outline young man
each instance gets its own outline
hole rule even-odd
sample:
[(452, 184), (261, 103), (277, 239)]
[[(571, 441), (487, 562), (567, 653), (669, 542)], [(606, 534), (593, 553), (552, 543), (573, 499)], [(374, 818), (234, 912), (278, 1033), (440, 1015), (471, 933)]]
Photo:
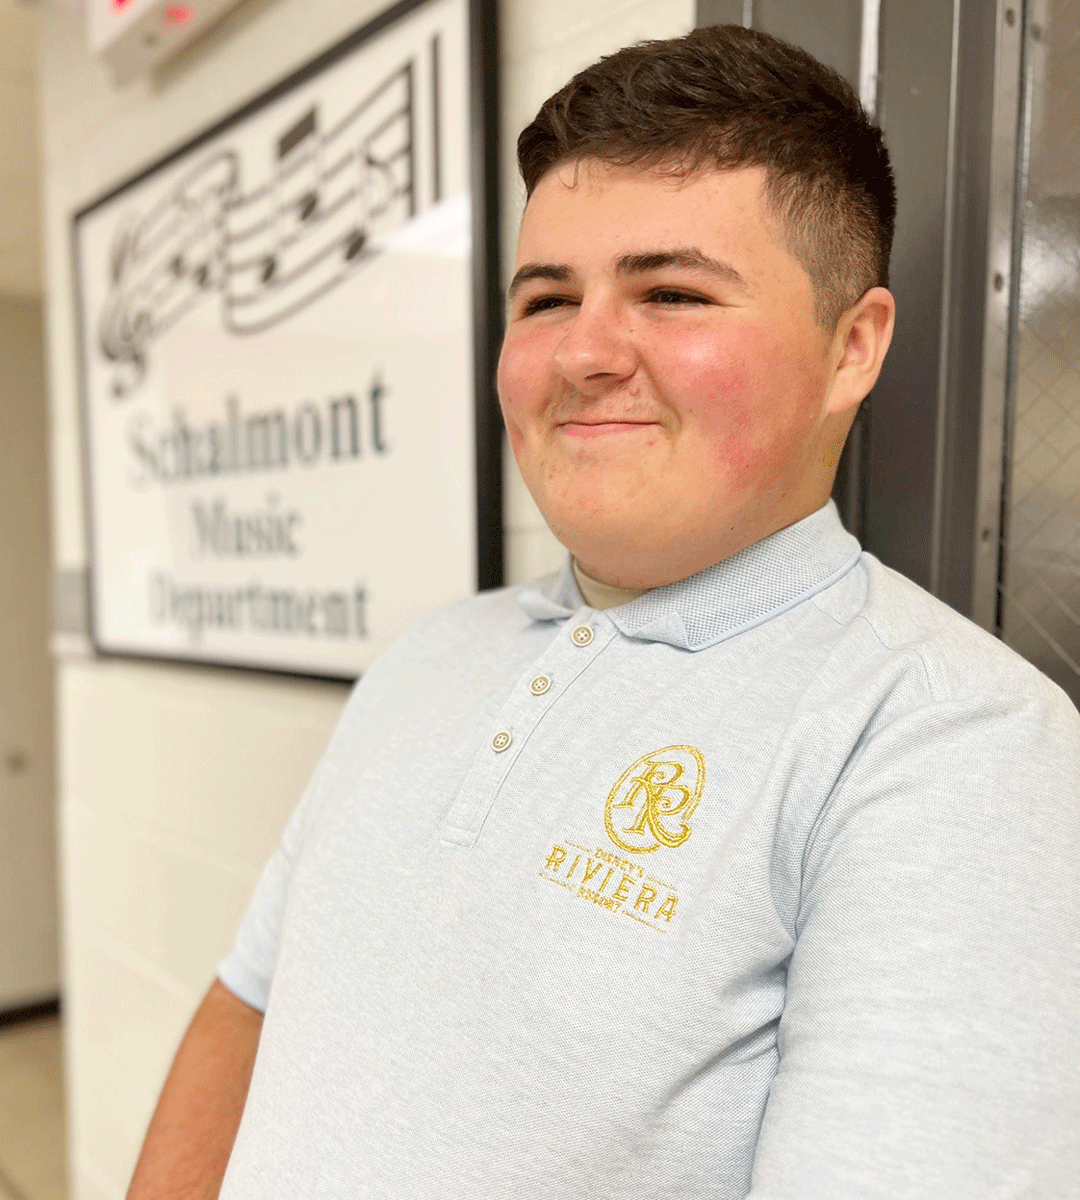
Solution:
[(571, 557), (559, 575), (450, 606), (407, 633), (361, 681), (178, 1055), (148, 1136), (130, 1196), (203, 1196), (248, 1197), (676, 1197), (680, 1200), (977, 1200), (1080, 1196), (1080, 884), (1077, 871), (1080, 721), (1064, 695), (1012, 652), (858, 549), (828, 499), (838, 456), (856, 410), (876, 379), (892, 331), (893, 301), (885, 287), (894, 198), (885, 149), (848, 86), (800, 51), (760, 34), (727, 26), (627, 49), (589, 68), (546, 103), (519, 143), (528, 192), (498, 383), (510, 440), (527, 485)]

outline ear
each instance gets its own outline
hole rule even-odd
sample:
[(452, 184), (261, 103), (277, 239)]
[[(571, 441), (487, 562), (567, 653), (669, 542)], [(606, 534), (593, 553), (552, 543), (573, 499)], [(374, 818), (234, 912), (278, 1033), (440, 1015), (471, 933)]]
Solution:
[(831, 351), (836, 364), (826, 403), (826, 413), (838, 415), (854, 410), (869, 393), (875, 384), (892, 337), (895, 319), (895, 302), (891, 293), (883, 287), (873, 287), (863, 294), (855, 304), (842, 315), (834, 335)]

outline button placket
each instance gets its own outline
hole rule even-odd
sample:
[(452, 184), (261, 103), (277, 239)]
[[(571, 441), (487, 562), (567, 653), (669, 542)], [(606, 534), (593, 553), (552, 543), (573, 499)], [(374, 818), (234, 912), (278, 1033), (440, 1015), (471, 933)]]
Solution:
[[(550, 645), (515, 683), (502, 709), (494, 718), (445, 820), (442, 840), (463, 847), (473, 845), (502, 786), (532, 733), (550, 707), (573, 683), (616, 634), (615, 626), (596, 628), (580, 621), (581, 613), (576, 623), (562, 629)], [(580, 628), (586, 630), (589, 637), (574, 636)]]

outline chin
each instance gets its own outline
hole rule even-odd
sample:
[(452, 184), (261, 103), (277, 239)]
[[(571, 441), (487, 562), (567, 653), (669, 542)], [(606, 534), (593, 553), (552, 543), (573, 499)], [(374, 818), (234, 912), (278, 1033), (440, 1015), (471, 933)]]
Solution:
[(641, 515), (670, 508), (669, 498), (654, 496), (647, 482), (629, 479), (625, 473), (618, 473), (615, 480), (608, 479), (606, 472), (582, 472), (567, 480), (544, 480), (539, 488), (529, 488), (541, 512), (552, 527), (579, 527), (584, 530), (602, 529), (630, 534), (641, 525)]
[(655, 557), (657, 547), (654, 539), (644, 536), (639, 520), (632, 517), (615, 520), (602, 520), (599, 516), (582, 521), (583, 515), (580, 511), (565, 514), (564, 519), (548, 518), (548, 524), (557, 539), (584, 565), (588, 561), (607, 564), (624, 563), (640, 558)]

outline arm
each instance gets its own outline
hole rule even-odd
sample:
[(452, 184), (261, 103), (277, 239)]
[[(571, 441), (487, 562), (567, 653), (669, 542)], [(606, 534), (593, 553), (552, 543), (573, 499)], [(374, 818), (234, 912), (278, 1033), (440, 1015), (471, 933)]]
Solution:
[(263, 1016), (215, 980), (194, 1016), (180, 1044), (152, 1118), (127, 1195), (128, 1200), (210, 1200), (218, 1195), (246, 1100), (262, 1027)]
[(940, 1200), (1061, 1200), (1080, 1196), (1080, 879), (1076, 864), (1080, 833), (1080, 736), (1075, 711), (1046, 698), (1000, 698), (976, 706), (942, 703), (900, 718), (872, 738), (821, 819), (805, 851), (802, 904), (779, 1035), (781, 1062), (769, 1095), (755, 1160), (751, 1200)]

